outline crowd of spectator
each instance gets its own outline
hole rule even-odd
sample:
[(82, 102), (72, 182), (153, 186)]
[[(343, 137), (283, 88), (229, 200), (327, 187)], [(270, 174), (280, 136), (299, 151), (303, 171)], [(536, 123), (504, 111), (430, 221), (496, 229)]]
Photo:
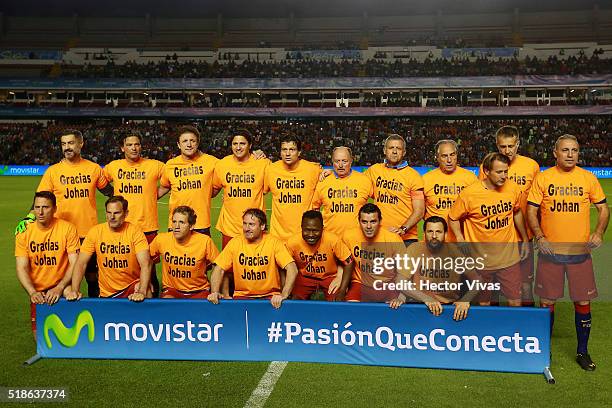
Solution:
[[(543, 166), (554, 165), (552, 150), (556, 137), (566, 133), (576, 135), (581, 143), (580, 166), (610, 166), (612, 140), (612, 117), (582, 117), (522, 119), (516, 120), (481, 119), (457, 120), (396, 118), (357, 120), (301, 120), (297, 121), (263, 120), (214, 120), (196, 123), (203, 135), (200, 149), (217, 157), (229, 154), (228, 137), (241, 128), (249, 129), (254, 137), (254, 148), (262, 149), (273, 159), (278, 158), (280, 137), (287, 132), (294, 132), (303, 142), (302, 154), (306, 159), (330, 165), (330, 147), (344, 145), (352, 148), (356, 165), (368, 166), (382, 160), (382, 144), (388, 133), (398, 133), (407, 139), (407, 160), (412, 166), (434, 165), (434, 146), (439, 139), (455, 139), (460, 146), (459, 163), (465, 166), (477, 166), (487, 153), (495, 150), (494, 131), (505, 123), (519, 126), (521, 137), (520, 153), (533, 158)], [(137, 129), (143, 136), (144, 156), (164, 161), (178, 154), (176, 143), (176, 128), (182, 123), (158, 122), (73, 121), (69, 122), (49, 122), (45, 124), (29, 124), (17, 123), (0, 125), (0, 164), (51, 164), (61, 159), (61, 152), (57, 135), (66, 129), (79, 129), (85, 136), (84, 156), (102, 165), (122, 156), (119, 146), (122, 134)]]
[(357, 77), (420, 77), (465, 76), (520, 75), (557, 75), (608, 74), (612, 73), (612, 60), (601, 56), (597, 51), (589, 58), (584, 53), (578, 56), (552, 56), (546, 59), (531, 57), (520, 60), (515, 57), (510, 59), (487, 57), (466, 58), (460, 57), (448, 58), (428, 58), (423, 61), (412, 59), (397, 59), (393, 62), (386, 59), (372, 59), (365, 61), (345, 59), (340, 61), (312, 59), (286, 60), (278, 62), (271, 61), (245, 60), (241, 62), (233, 60), (222, 63), (217, 60), (213, 63), (190, 61), (183, 61), (170, 58), (164, 61), (143, 63), (131, 62), (119, 65), (110, 60), (106, 65), (93, 65), (88, 63), (82, 66), (64, 65), (62, 71), (65, 77), (92, 78), (131, 78), (135, 79), (150, 78), (302, 78)]

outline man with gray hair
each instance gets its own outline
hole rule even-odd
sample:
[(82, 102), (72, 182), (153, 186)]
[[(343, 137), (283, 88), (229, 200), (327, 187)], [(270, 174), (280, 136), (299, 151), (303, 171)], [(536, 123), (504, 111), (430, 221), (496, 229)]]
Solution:
[(312, 208), (317, 209), (322, 208), (325, 229), (341, 237), (345, 230), (359, 226), (357, 219), (357, 213), (373, 194), (372, 185), (369, 178), (361, 173), (352, 171), (352, 163), (353, 159), (351, 149), (340, 145), (334, 149), (332, 153), (333, 174), (318, 184), (313, 197)]
[[(596, 367), (589, 354), (588, 345), (591, 327), (591, 301), (597, 297), (598, 293), (595, 281), (591, 251), (601, 246), (609, 221), (610, 213), (605, 193), (594, 174), (577, 166), (579, 159), (579, 145), (575, 136), (566, 134), (557, 139), (554, 150), (556, 165), (542, 172), (538, 173), (529, 192), (528, 201), (527, 217), (539, 250), (536, 278), (536, 293), (540, 298), (541, 306), (549, 309), (551, 313), (551, 335), (555, 304), (564, 294), (565, 280), (567, 276), (570, 299), (574, 302), (577, 343), (576, 361), (585, 371), (593, 371)], [(595, 206), (597, 214), (595, 229), (591, 233), (591, 205)]]
[[(456, 199), (460, 192), (466, 187), (477, 181), (475, 174), (468, 170), (458, 166), (458, 150), (457, 143), (453, 140), (445, 139), (437, 142), (435, 149), (435, 156), (438, 163), (438, 168), (430, 171), (423, 176), (425, 202), (425, 219), (435, 216), (441, 217), (448, 223), (448, 214)], [(449, 229), (446, 235), (446, 242), (455, 242), (456, 238), (453, 232)]]
[(366, 170), (364, 174), (369, 177), (372, 184), (375, 202), (382, 212), (382, 223), (389, 231), (399, 234), (406, 245), (418, 240), (417, 223), (423, 218), (424, 210), (423, 180), (416, 170), (410, 167), (404, 158), (406, 151), (406, 144), (404, 138), (397, 134), (389, 134), (384, 143), (383, 152), (385, 157), (384, 162), (375, 164)]

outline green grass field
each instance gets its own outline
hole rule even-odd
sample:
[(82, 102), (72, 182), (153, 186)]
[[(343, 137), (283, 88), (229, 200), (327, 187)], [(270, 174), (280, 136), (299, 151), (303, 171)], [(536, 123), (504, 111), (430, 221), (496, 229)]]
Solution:
[[(612, 407), (612, 294), (609, 276), (611, 231), (606, 236), (607, 247), (600, 248), (595, 256), (601, 298), (593, 306), (593, 326), (589, 349), (598, 366), (595, 372), (583, 372), (575, 362), (575, 337), (573, 308), (570, 303), (561, 303), (557, 309), (554, 334), (552, 371), (558, 382), (549, 386), (541, 375), (534, 375), (323, 364), (288, 363), (265, 406), (273, 407), (310, 406), (359, 406), (510, 407), (528, 406), (557, 407)], [(69, 405), (88, 406), (243, 406), (269, 365), (264, 362), (112, 361), (84, 360), (42, 360), (30, 367), (22, 367), (22, 363), (36, 352), (29, 325), (28, 298), (16, 279), (13, 254), (14, 244), (13, 231), (15, 224), (30, 206), (32, 194), (39, 181), (39, 177), (1, 177), (0, 182), (0, 227), (3, 232), (0, 241), (0, 289), (2, 293), (0, 321), (0, 341), (2, 353), (0, 367), (0, 387), (68, 387), (70, 395)], [(160, 221), (163, 230), (167, 223), (167, 197), (160, 203)], [(612, 180), (601, 180), (610, 202), (612, 195)], [(213, 202), (213, 226), (218, 214), (219, 199)], [(218, 244), (220, 239), (218, 234), (213, 236)], [(97, 199), (101, 208), (102, 196)]]

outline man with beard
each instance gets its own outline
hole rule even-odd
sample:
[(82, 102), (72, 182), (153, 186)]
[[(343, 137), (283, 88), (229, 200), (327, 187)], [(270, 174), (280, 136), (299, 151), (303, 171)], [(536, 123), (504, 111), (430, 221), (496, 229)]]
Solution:
[(478, 281), (479, 276), (474, 270), (465, 266), (465, 257), (453, 243), (449, 244), (444, 241), (448, 231), (446, 220), (441, 217), (433, 216), (426, 219), (423, 226), (424, 236), (424, 242), (419, 242), (408, 247), (406, 255), (417, 262), (408, 264), (409, 268), (399, 268), (397, 282), (399, 283), (403, 280), (413, 283), (414, 289), (406, 289), (395, 299), (390, 302), (391, 308), (397, 308), (405, 302), (407, 296), (424, 302), (432, 314), (438, 316), (442, 313), (444, 304), (450, 304), (454, 305), (453, 319), (458, 321), (467, 318), (470, 302), (478, 292), (474, 286), (470, 287), (470, 283)]
[[(89, 230), (97, 224), (97, 214), (95, 193), (97, 189), (108, 197), (112, 196), (113, 190), (104, 176), (101, 167), (97, 164), (81, 157), (81, 153), (84, 143), (83, 136), (79, 130), (64, 130), (60, 136), (61, 147), (64, 157), (60, 162), (50, 166), (44, 174), (36, 191), (51, 191), (57, 197), (57, 208), (56, 217), (74, 224), (82, 243)], [(95, 257), (92, 257), (91, 261), (87, 266), (85, 276), (88, 286), (88, 297), (95, 297), (99, 296), (98, 275)], [(31, 214), (17, 226), (16, 234), (23, 231), (28, 220), (33, 219)]]

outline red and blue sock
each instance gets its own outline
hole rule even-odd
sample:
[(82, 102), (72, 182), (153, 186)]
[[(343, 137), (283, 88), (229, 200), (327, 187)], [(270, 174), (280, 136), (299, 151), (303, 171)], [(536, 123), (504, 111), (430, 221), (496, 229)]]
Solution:
[(575, 310), (575, 321), (577, 340), (577, 354), (588, 354), (588, 342), (590, 334), (591, 326), (591, 315), (590, 304), (582, 305), (576, 303), (574, 304)]

